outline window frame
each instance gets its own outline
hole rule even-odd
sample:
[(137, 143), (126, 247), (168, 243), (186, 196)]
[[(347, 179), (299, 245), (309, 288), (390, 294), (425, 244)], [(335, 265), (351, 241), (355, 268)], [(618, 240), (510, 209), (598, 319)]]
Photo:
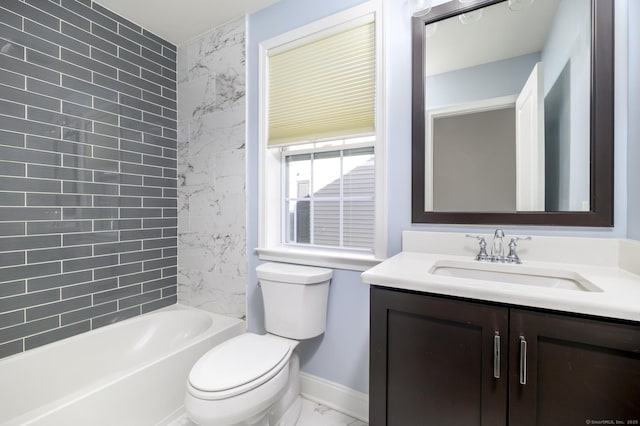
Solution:
[[(322, 19), (260, 43), (259, 49), (259, 129), (258, 186), (259, 190), (258, 211), (258, 246), (256, 250), (261, 260), (277, 261), (350, 270), (363, 271), (386, 259), (387, 241), (387, 214), (386, 210), (387, 186), (386, 145), (384, 119), (383, 36), (381, 10), (381, 0), (373, 0)], [(374, 146), (375, 188), (374, 201), (375, 205), (374, 246), (372, 252), (347, 249), (292, 245), (286, 244), (283, 239), (285, 234), (283, 208), (285, 195), (283, 191), (284, 171), (283, 155), (281, 149), (267, 148), (268, 122), (268, 55), (282, 46), (311, 38), (322, 38), (343, 30), (354, 21), (373, 13), (376, 37), (376, 92)]]

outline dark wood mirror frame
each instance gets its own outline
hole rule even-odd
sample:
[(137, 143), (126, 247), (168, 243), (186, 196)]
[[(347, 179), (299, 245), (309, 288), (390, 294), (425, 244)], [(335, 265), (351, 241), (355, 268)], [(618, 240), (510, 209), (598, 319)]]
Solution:
[(424, 212), (425, 196), (425, 88), (424, 52), (425, 30), (427, 24), (449, 18), (465, 12), (494, 4), (505, 0), (477, 0), (463, 5), (455, 0), (433, 8), (425, 17), (412, 17), (412, 223), (471, 224), (507, 224), (532, 225), (613, 227), (614, 123), (614, 2), (610, 0), (592, 0), (591, 71), (590, 143), (590, 211), (584, 212), (431, 212)]

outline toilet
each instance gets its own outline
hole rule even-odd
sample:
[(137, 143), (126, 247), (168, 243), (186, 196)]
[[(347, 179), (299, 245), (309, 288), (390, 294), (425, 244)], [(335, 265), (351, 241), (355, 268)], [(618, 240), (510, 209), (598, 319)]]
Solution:
[(260, 335), (248, 332), (224, 342), (211, 349), (196, 362), (190, 371), (185, 399), (185, 410), (191, 420), (200, 426), (250, 426), (292, 426), (296, 424), (300, 411), (299, 360), (295, 350), (299, 340), (308, 339), (321, 335), (325, 331), (329, 283), (333, 273), (331, 269), (276, 263), (265, 263), (258, 266), (256, 270), (263, 297), (266, 334)]

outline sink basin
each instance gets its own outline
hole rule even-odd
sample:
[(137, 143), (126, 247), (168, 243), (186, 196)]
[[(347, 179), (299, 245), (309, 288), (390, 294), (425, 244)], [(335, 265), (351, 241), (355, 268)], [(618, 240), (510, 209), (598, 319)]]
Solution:
[(538, 268), (519, 265), (456, 261), (439, 261), (434, 264), (429, 273), (437, 275), (497, 282), (549, 288), (553, 288), (592, 292), (601, 292), (601, 289), (577, 273), (571, 271), (555, 269)]

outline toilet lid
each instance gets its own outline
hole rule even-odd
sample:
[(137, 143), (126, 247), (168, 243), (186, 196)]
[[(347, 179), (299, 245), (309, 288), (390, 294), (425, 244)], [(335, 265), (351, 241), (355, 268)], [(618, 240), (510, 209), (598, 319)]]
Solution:
[(246, 333), (220, 344), (212, 349), (199, 359), (193, 367), (189, 376), (190, 384), (198, 390), (208, 392), (220, 392), (232, 389), (246, 384), (266, 375), (287, 356), (292, 349), (291, 345), (281, 339), (274, 339), (267, 335), (259, 335)]

